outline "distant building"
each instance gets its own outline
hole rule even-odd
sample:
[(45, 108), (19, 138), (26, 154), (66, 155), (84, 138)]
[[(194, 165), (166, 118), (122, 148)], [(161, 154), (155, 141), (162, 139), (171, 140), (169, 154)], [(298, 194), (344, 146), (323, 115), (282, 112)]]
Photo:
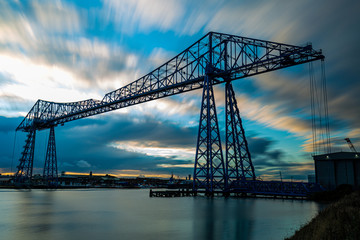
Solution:
[(112, 175), (106, 174), (93, 174), (91, 171), (90, 174), (67, 174), (64, 172), (62, 172), (61, 176), (58, 177), (58, 182), (60, 186), (65, 188), (80, 187), (88, 187), (111, 188), (140, 188), (145, 187), (143, 188), (150, 187), (167, 187), (168, 180), (164, 179), (152, 178), (139, 177), (133, 178), (130, 177), (126, 178), (119, 178)]
[(13, 176), (3, 175), (0, 174), (0, 185), (9, 185), (11, 183), (12, 177)]
[(314, 174), (310, 174), (312, 175), (308, 175), (308, 183), (316, 183), (316, 178)]
[(351, 185), (356, 188), (360, 188), (360, 153), (350, 152), (338, 152), (334, 153), (313, 156), (315, 163), (315, 174), (316, 182), (320, 184), (324, 187), (329, 190), (333, 190), (338, 186), (342, 184), (347, 184)]

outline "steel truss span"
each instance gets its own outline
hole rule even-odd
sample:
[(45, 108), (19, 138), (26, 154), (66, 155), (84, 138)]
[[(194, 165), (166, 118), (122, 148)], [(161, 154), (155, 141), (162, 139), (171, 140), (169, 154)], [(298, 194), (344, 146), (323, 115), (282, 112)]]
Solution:
[[(167, 62), (141, 78), (123, 87), (108, 93), (100, 100), (91, 99), (78, 102), (66, 103), (58, 103), (38, 100), (16, 130), (21, 130), (29, 133), (22, 154), (16, 175), (16, 182), (31, 181), (34, 156), (35, 136), (37, 130), (50, 129), (49, 140), (44, 169), (44, 178), (50, 184), (57, 183), (57, 164), (54, 127), (67, 122), (107, 112), (141, 103), (198, 89), (203, 89), (194, 171), (193, 191), (204, 191), (210, 196), (220, 189), (225, 194), (243, 188), (245, 183), (248, 189), (257, 189), (264, 184), (253, 184), (256, 180), (255, 171), (252, 162), (233, 88), (231, 81), (325, 58), (320, 51), (315, 51), (310, 44), (302, 47), (220, 33), (210, 32), (179, 54)], [(224, 159), (216, 110), (213, 85), (226, 83), (225, 91), (226, 99), (226, 122), (225, 161)], [(255, 194), (261, 190), (251, 190)]]
[(38, 100), (20, 124), (16, 130), (28, 131), (45, 129), (71, 121), (149, 101), (197, 89), (203, 88), (205, 75), (211, 76), (213, 85), (280, 69), (325, 58), (320, 51), (315, 51), (310, 44), (303, 47), (255, 39), (214, 32), (210, 32), (179, 54), (170, 60), (141, 78), (125, 86), (106, 94), (102, 100), (87, 99), (83, 101), (67, 103), (60, 103)]

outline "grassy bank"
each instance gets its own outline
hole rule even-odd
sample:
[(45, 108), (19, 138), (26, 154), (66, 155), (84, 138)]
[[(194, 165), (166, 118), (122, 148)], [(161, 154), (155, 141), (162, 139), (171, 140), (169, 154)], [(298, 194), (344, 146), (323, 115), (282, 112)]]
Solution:
[(313, 200), (319, 202), (325, 202), (329, 203), (337, 201), (341, 199), (345, 196), (350, 194), (354, 191), (352, 186), (350, 185), (345, 184), (338, 186), (335, 190), (319, 192), (312, 194), (309, 198), (309, 200)]
[(360, 191), (357, 191), (345, 196), (336, 202), (333, 203), (326, 208), (322, 211), (306, 225), (299, 230), (295, 232), (295, 235), (286, 239), (289, 240), (320, 239), (337, 239), (341, 240), (354, 239), (360, 239)]

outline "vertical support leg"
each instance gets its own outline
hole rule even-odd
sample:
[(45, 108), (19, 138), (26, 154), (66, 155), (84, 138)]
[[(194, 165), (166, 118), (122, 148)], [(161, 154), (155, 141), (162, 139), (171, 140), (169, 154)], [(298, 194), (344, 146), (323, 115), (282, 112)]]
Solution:
[(34, 156), (35, 142), (36, 130), (30, 130), (27, 135), (27, 140), (26, 138), (25, 143), (21, 158), (19, 160), (19, 165), (17, 166), (18, 170), (15, 174), (15, 182), (18, 183), (30, 182), (32, 177)]
[(204, 189), (207, 195), (213, 195), (215, 189), (225, 189), (226, 185), (224, 169), (224, 163), (217, 117), (213, 89), (211, 79), (206, 75), (204, 82), (202, 101), (199, 126), (198, 137), (195, 161), (193, 187), (194, 191), (200, 189)]
[(251, 156), (248, 148), (248, 144), (246, 139), (244, 129), (242, 125), (242, 121), (240, 117), (240, 113), (237, 104), (234, 91), (231, 82), (227, 82), (225, 87), (226, 91), (226, 174), (228, 186), (230, 186), (231, 182), (234, 181), (244, 180), (247, 178), (251, 178), (253, 181), (256, 178), (254, 168), (251, 160)]
[(50, 127), (50, 131), (47, 149), (45, 163), (43, 173), (44, 182), (45, 181), (50, 185), (57, 185), (58, 179), (57, 160), (56, 153), (55, 134), (54, 130), (54, 126)]

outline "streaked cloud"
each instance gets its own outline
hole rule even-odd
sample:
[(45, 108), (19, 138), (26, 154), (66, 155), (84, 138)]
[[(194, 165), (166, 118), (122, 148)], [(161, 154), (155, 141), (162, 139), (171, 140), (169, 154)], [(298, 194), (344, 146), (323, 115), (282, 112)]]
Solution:
[(154, 28), (161, 31), (169, 30), (178, 22), (180, 22), (185, 11), (184, 5), (180, 1), (172, 0), (158, 0), (146, 1), (148, 0), (130, 1), (104, 0), (104, 16), (106, 20), (111, 20), (115, 25), (117, 30), (124, 34), (133, 34), (136, 32), (149, 32)]
[(283, 130), (296, 135), (308, 138), (311, 133), (311, 122), (305, 120), (294, 116), (290, 116), (282, 112), (281, 108), (277, 109), (277, 105), (273, 104), (265, 104), (260, 101), (258, 101), (249, 98), (245, 95), (241, 95), (237, 97), (238, 103), (241, 107), (241, 111), (246, 118), (256, 121), (265, 125), (266, 126), (281, 130)]
[(116, 148), (121, 149), (132, 152), (136, 152), (152, 156), (158, 156), (166, 158), (175, 159), (194, 159), (195, 148), (180, 148), (162, 147), (158, 147), (158, 145), (163, 145), (163, 143), (153, 142), (147, 142), (145, 143), (133, 141), (128, 141), (122, 142), (118, 141), (110, 144), (111, 147), (115, 147)]
[(80, 168), (88, 168), (86, 169), (91, 168), (91, 164), (90, 164), (86, 161), (84, 160), (80, 160), (76, 162), (76, 165)]
[(169, 52), (162, 48), (157, 48), (153, 49), (149, 57), (149, 61), (151, 62), (154, 67), (157, 67), (162, 65), (172, 58), (172, 57), (176, 56), (177, 53)]
[(76, 33), (83, 30), (81, 29), (87, 24), (83, 22), (84, 20), (80, 15), (76, 8), (72, 5), (68, 4), (64, 1), (56, 0), (52, 2), (48, 1), (33, 1), (31, 2), (33, 9), (35, 18), (45, 35), (51, 33)]

